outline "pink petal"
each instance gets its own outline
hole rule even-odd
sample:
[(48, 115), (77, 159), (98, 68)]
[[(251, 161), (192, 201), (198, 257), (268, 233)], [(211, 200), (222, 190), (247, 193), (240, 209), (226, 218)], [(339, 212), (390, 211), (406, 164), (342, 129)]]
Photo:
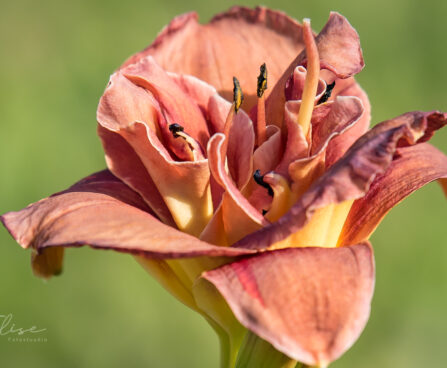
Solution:
[(237, 188), (225, 170), (224, 158), (222, 156), (222, 150), (225, 137), (222, 133), (217, 133), (210, 140), (208, 146), (208, 156), (211, 173), (217, 182), (226, 190), (221, 204), (222, 208), (222, 216), (226, 234), (230, 245), (244, 236), (250, 233), (258, 230), (269, 223), (264, 218), (248, 201)]
[(269, 73), (269, 82), (273, 86), (294, 57), (303, 49), (301, 29), (301, 25), (283, 13), (262, 7), (251, 9), (244, 7), (234, 7), (226, 12), (216, 16), (207, 24), (203, 25), (199, 24), (197, 14), (193, 13), (187, 13), (176, 18), (166, 27), (149, 47), (129, 59), (123, 66), (135, 63), (147, 55), (152, 55), (164, 69), (181, 74), (190, 74), (214, 86), (222, 96), (229, 100), (232, 100), (232, 77), (236, 76), (239, 80), (246, 97), (243, 107), (248, 111), (256, 103), (256, 78), (261, 64), (266, 62)]
[(175, 223), (168, 208), (165, 203), (155, 184), (141, 160), (133, 149), (122, 136), (99, 125), (98, 126), (98, 134), (102, 142), (106, 156), (107, 165), (111, 172), (138, 193), (140, 194), (145, 201), (156, 214), (161, 221), (171, 226), (176, 227)]
[(432, 127), (447, 124), (447, 114), (432, 112), (425, 113), (416, 111), (404, 114), (396, 118), (377, 125), (359, 139), (355, 143), (342, 158), (320, 177), (287, 213), (276, 222), (241, 240), (235, 246), (245, 248), (263, 249), (286, 238), (300, 229), (307, 223), (317, 209), (346, 201), (360, 198), (368, 191), (371, 184), (377, 175), (384, 173), (388, 168), (392, 161), (397, 147), (415, 144), (424, 139), (428, 134), (432, 134)]
[(247, 250), (238, 250), (231, 248), (214, 246), (164, 224), (151, 215), (147, 206), (140, 196), (108, 172), (100, 172), (79, 182), (67, 190), (35, 203), (20, 211), (7, 213), (0, 218), (11, 234), (22, 247), (27, 248), (31, 246), (39, 252), (50, 247), (58, 247), (79, 246), (87, 244), (96, 249), (110, 249), (121, 252), (150, 257), (163, 258), (189, 257), (202, 255), (217, 256), (247, 254)]
[(289, 176), (288, 169), (290, 163), (300, 158), (303, 158), (307, 156), (309, 149), (309, 145), (305, 136), (301, 128), (297, 123), (297, 118), (301, 102), (299, 101), (290, 100), (285, 103), (284, 111), (285, 123), (287, 127), (287, 140), (284, 153), (280, 163), (275, 171), (280, 174), (287, 177)]
[(326, 365), (339, 357), (357, 340), (369, 317), (370, 307), (374, 286), (374, 265), (372, 249), (368, 243), (355, 246), (329, 249), (323, 248), (293, 248), (268, 252), (229, 264), (203, 274), (204, 278), (213, 284), (226, 300), (238, 320), (246, 327), (270, 343), (277, 349), (292, 358), (309, 365)]
[(334, 100), (325, 104), (318, 105), (315, 107), (312, 119), (312, 145), (311, 154), (314, 155), (327, 147), (333, 138), (343, 133), (354, 126), (358, 121), (364, 112), (362, 101), (359, 98), (351, 96), (337, 96)]
[[(321, 68), (330, 70), (336, 77), (345, 79), (360, 72), (364, 65), (364, 63), (358, 35), (355, 30), (344, 17), (337, 13), (331, 12), (329, 19), (325, 26), (316, 38), (317, 45), (320, 57)], [(285, 102), (285, 98), (284, 89), (289, 78), (297, 66), (305, 65), (306, 51), (302, 51), (291, 63), (274, 86), (267, 100), (266, 116), (269, 123), (281, 126), (283, 113), (282, 108)]]
[[(185, 127), (185, 131), (199, 141), (205, 148), (208, 138), (208, 129), (206, 121), (197, 103), (183, 91), (181, 87), (149, 58), (122, 70), (111, 77), (111, 81), (100, 101), (97, 116), (99, 124), (104, 128), (120, 135), (128, 144), (127, 151), (135, 153), (138, 159), (134, 161), (135, 155), (120, 157), (113, 150), (113, 142), (104, 139), (107, 134), (102, 134), (107, 155), (110, 159), (109, 164), (118, 176), (141, 193), (146, 190), (155, 193), (159, 192), (170, 211), (177, 224), (189, 227), (184, 231), (190, 231), (198, 236), (208, 221), (212, 211), (208, 202), (208, 192), (210, 175), (207, 160), (176, 162), (159, 139), (169, 142), (172, 149), (177, 142), (168, 129), (166, 124), (172, 122), (179, 123)], [(203, 83), (188, 83), (189, 90), (194, 89), (199, 96), (203, 91)], [(146, 194), (145, 199), (155, 207), (163, 209), (159, 196), (153, 200)], [(124, 167), (127, 159), (131, 159), (138, 170), (133, 173)], [(196, 217), (193, 222), (179, 211), (180, 206), (190, 211), (190, 215)], [(149, 110), (152, 114), (147, 113), (140, 106), (150, 106)], [(165, 210), (162, 215), (162, 220), (169, 220)], [(147, 188), (145, 188), (142, 179), (147, 180)], [(134, 186), (137, 181), (141, 186)], [(146, 171), (145, 175), (142, 165)]]
[[(266, 131), (267, 140), (260, 146), (256, 149), (253, 155), (253, 165), (254, 171), (257, 170), (263, 175), (275, 169), (278, 165), (281, 159), (283, 153), (281, 132), (279, 128), (272, 125), (268, 125)], [(266, 189), (258, 185), (254, 180), (252, 176), (244, 193), (253, 207), (257, 209), (260, 213), (264, 209), (269, 208), (272, 200), (272, 198)]]
[[(178, 226), (190, 233), (198, 236), (209, 220), (208, 216), (211, 198), (208, 198), (208, 193), (210, 181), (210, 173), (207, 160), (178, 162), (171, 159), (153, 131), (149, 129), (142, 123), (136, 123), (132, 126), (119, 132), (132, 147), (141, 160), (163, 198)], [(181, 210), (186, 210), (191, 219), (184, 217), (187, 215)]]
[[(352, 144), (361, 136), (366, 133), (369, 127), (371, 118), (371, 108), (369, 100), (366, 94), (353, 78), (348, 79), (340, 82), (336, 85), (332, 95), (339, 96), (353, 96), (357, 97), (362, 101), (363, 107), (363, 114), (355, 123), (340, 135), (331, 140), (326, 151), (326, 167), (330, 167), (343, 156)], [(339, 89), (337, 87), (344, 87), (345, 88)]]
[(281, 132), (276, 126), (268, 125), (266, 131), (266, 141), (262, 144), (254, 151), (253, 158), (253, 164), (254, 170), (260, 170), (261, 174), (264, 174), (274, 169), (278, 165), (281, 158), (282, 153), (282, 147)]
[(409, 195), (429, 182), (442, 178), (447, 178), (447, 156), (426, 142), (415, 146), (401, 148), (397, 152), (396, 157), (386, 172), (374, 180), (365, 196), (355, 201), (346, 220), (339, 242), (341, 244), (351, 244), (368, 239), (384, 217), (391, 209)]
[[(234, 116), (233, 122), (230, 130), (227, 154), (228, 166), (231, 176), (239, 189), (242, 189), (250, 179), (253, 171), (253, 153), (255, 138), (253, 124), (248, 115), (242, 109)], [(209, 100), (208, 111), (210, 122), (214, 132), (223, 132), (226, 119), (233, 105), (216, 94)]]
[[(186, 132), (205, 148), (209, 137), (208, 129), (206, 121), (199, 107), (191, 97), (186, 93), (179, 86), (155, 61), (152, 57), (141, 58), (138, 63), (128, 66), (120, 71), (123, 75), (139, 87), (143, 88), (153, 94), (160, 106), (167, 124), (177, 123), (183, 126)], [(165, 132), (165, 136), (171, 137), (172, 135), (166, 127), (160, 126)], [(201, 84), (194, 86), (191, 82), (188, 87), (199, 89)]]

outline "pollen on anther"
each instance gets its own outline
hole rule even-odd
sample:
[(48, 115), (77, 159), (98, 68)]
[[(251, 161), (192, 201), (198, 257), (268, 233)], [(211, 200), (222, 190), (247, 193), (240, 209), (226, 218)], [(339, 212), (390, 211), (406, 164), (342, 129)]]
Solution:
[(327, 101), (331, 96), (333, 90), (335, 86), (335, 81), (332, 82), (334, 83), (329, 84), (326, 86), (326, 90), (319, 100), (318, 100), (317, 104), (321, 104)]
[(257, 95), (259, 98), (263, 96), (264, 93), (267, 88), (267, 70), (266, 65), (267, 64), (263, 63), (260, 68), (260, 73), (257, 79)]
[(176, 123), (169, 125), (169, 130), (172, 134), (174, 138), (176, 138), (181, 137), (176, 133), (180, 132), (182, 132), (184, 131), (184, 127)]
[(254, 179), (257, 184), (267, 189), (268, 193), (272, 198), (274, 194), (272, 187), (269, 184), (264, 181), (263, 176), (263, 174), (262, 176), (259, 169), (257, 170), (256, 170), (253, 176)]
[(244, 98), (240, 84), (237, 78), (235, 77), (233, 77), (233, 82), (234, 86), (233, 91), (233, 95), (234, 109), (236, 113), (237, 113), (244, 99)]

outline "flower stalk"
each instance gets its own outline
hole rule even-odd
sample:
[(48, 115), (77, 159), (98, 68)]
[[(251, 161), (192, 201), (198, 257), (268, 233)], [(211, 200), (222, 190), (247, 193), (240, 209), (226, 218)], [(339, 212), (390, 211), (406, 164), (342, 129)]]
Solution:
[(278, 351), (270, 344), (252, 332), (248, 331), (245, 336), (242, 345), (240, 349), (235, 368), (296, 368), (297, 362)]

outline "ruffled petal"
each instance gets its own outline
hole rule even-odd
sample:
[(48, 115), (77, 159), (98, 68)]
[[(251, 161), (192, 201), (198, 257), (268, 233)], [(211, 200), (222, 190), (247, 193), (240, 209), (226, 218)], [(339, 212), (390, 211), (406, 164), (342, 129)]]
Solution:
[[(326, 161), (325, 163), (327, 168), (331, 166), (342, 157), (353, 143), (369, 129), (371, 118), (371, 106), (368, 97), (361, 87), (355, 82), (354, 78), (350, 78), (343, 81), (336, 86), (333, 92), (333, 96), (353, 96), (358, 98), (362, 101), (363, 109), (363, 113), (357, 121), (345, 131), (330, 141), (326, 151)], [(339, 89), (338, 88), (341, 84), (343, 88)]]
[(105, 153), (106, 163), (111, 172), (138, 193), (139, 193), (161, 221), (168, 225), (175, 227), (175, 223), (170, 212), (150, 175), (141, 160), (133, 149), (120, 134), (116, 133), (98, 125), (98, 134), (102, 142)]
[[(151, 93), (156, 99), (161, 108), (164, 119), (159, 119), (159, 124), (164, 134), (163, 138), (167, 141), (172, 140), (172, 135), (167, 127), (162, 124), (165, 119), (167, 125), (175, 123), (179, 124), (184, 127), (185, 132), (201, 144), (204, 149), (209, 138), (208, 126), (205, 119), (199, 107), (190, 95), (184, 92), (180, 86), (157, 64), (151, 56), (140, 59), (138, 63), (129, 66), (120, 71), (122, 74), (136, 85)], [(189, 82), (188, 87), (194, 88), (193, 84)], [(117, 109), (121, 106), (118, 104)], [(196, 89), (201, 87), (199, 85)]]
[(149, 47), (127, 60), (124, 66), (135, 63), (148, 55), (152, 55), (165, 70), (183, 74), (193, 75), (215, 87), (222, 96), (229, 100), (232, 100), (232, 77), (237, 76), (245, 95), (244, 107), (248, 112), (256, 102), (256, 77), (261, 64), (266, 63), (269, 71), (269, 83), (275, 83), (292, 60), (303, 48), (301, 25), (284, 13), (261, 7), (253, 9), (242, 7), (234, 7), (226, 12), (215, 16), (208, 24), (202, 25), (198, 23), (198, 17), (196, 13), (187, 13), (176, 18), (166, 27)]
[(354, 126), (358, 121), (364, 112), (362, 101), (359, 98), (351, 96), (338, 96), (332, 101), (315, 107), (312, 119), (312, 142), (311, 155), (314, 155), (327, 147), (332, 139)]
[[(346, 209), (343, 204), (362, 197), (368, 191), (371, 184), (377, 175), (384, 173), (392, 162), (397, 147), (412, 145), (424, 140), (429, 135), (433, 133), (432, 128), (447, 124), (447, 115), (436, 112), (420, 112), (416, 111), (404, 114), (394, 119), (378, 124), (356, 142), (340, 160), (321, 176), (286, 214), (276, 222), (245, 238), (234, 245), (238, 247), (260, 249), (267, 248), (282, 241), (282, 246), (300, 246), (293, 241), (293, 235), (307, 224), (316, 211), (330, 206), (339, 205)], [(340, 225), (339, 212), (334, 218), (341, 231), (343, 221)], [(315, 244), (301, 244), (305, 245), (317, 245)]]
[[(228, 147), (227, 152), (228, 168), (231, 176), (239, 189), (244, 188), (250, 179), (253, 171), (253, 153), (255, 138), (253, 124), (250, 118), (243, 110), (239, 110), (237, 114), (234, 115), (228, 139)], [(224, 132), (224, 128), (226, 120), (232, 105), (217, 94), (209, 100), (208, 111), (210, 122), (214, 132)]]
[[(318, 48), (321, 68), (330, 70), (337, 78), (348, 78), (360, 72), (364, 66), (364, 63), (358, 34), (345, 18), (336, 12), (331, 12), (329, 19), (325, 26), (318, 35), (315, 40)], [(269, 123), (281, 126), (283, 113), (282, 106), (283, 108), (286, 98), (284, 92), (285, 87), (288, 80), (297, 66), (306, 64), (306, 54), (303, 50), (291, 63), (274, 86), (266, 102), (266, 116)]]
[(222, 156), (223, 143), (226, 137), (222, 134), (217, 132), (211, 139), (208, 145), (208, 155), (211, 172), (215, 179), (225, 190), (221, 205), (222, 209), (222, 220), (228, 241), (228, 244), (232, 244), (246, 235), (258, 230), (269, 223), (264, 218), (249, 202), (241, 193), (237, 188), (225, 170), (224, 158)]
[(214, 285), (223, 296), (236, 317), (242, 324), (288, 356), (305, 364), (324, 366), (339, 357), (357, 340), (369, 317), (370, 307), (374, 286), (374, 263), (372, 249), (368, 243), (354, 246), (330, 249), (320, 248), (297, 248), (274, 251), (241, 260), (204, 273), (203, 277)]
[(24, 248), (32, 247), (39, 253), (48, 248), (89, 245), (94, 248), (103, 249), (110, 249), (121, 252), (150, 257), (162, 258), (190, 257), (203, 255), (216, 256), (231, 256), (245, 254), (250, 251), (214, 246), (164, 224), (154, 217), (141, 197), (118, 179), (106, 171), (91, 176), (79, 182), (67, 190), (35, 203), (20, 211), (5, 213), (0, 219), (17, 242)]
[(179, 162), (171, 159), (153, 131), (142, 123), (136, 123), (132, 126), (119, 132), (135, 151), (148, 171), (171, 213), (179, 229), (196, 236), (200, 234), (212, 216), (213, 208), (210, 187), (210, 173), (207, 160)]
[[(130, 151), (135, 153), (139, 160), (133, 162), (140, 169), (133, 174), (127, 169), (122, 167), (124, 159), (114, 154), (110, 134), (101, 134), (109, 161), (110, 168), (124, 181), (142, 193), (154, 184), (157, 190), (161, 195), (178, 227), (184, 231), (198, 236), (209, 220), (213, 212), (209, 181), (210, 175), (207, 160), (189, 161), (175, 161), (160, 140), (172, 147), (180, 143), (169, 131), (167, 124), (176, 123), (184, 126), (186, 132), (205, 147), (209, 137), (207, 123), (198, 104), (204, 99), (198, 97), (204, 94), (202, 83), (183, 83), (183, 87), (195, 90), (196, 94), (187, 95), (179, 84), (162, 70), (149, 56), (111, 76), (111, 81), (100, 101), (97, 114), (98, 122), (103, 128), (120, 135), (128, 144)], [(138, 188), (134, 184), (139, 179), (134, 176), (148, 179), (146, 189), (143, 182)], [(146, 168), (147, 176), (139, 162)], [(192, 97), (197, 96), (197, 104)], [(159, 207), (163, 207), (158, 198)], [(164, 214), (163, 219), (170, 218)], [(152, 202), (146, 197), (148, 203)]]
[(447, 178), (447, 156), (426, 142), (415, 146), (405, 147), (398, 150), (395, 158), (386, 172), (374, 180), (365, 196), (355, 201), (346, 220), (339, 241), (340, 245), (354, 244), (360, 241), (367, 240), (387, 213), (396, 205), (409, 195), (424, 185), (440, 178)]

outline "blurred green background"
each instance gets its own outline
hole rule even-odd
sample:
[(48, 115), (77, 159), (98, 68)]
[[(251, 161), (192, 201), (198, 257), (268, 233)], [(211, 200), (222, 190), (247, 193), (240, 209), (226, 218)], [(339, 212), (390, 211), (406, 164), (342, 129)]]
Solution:
[[(236, 3), (232, 1), (155, 1), (151, 0), (105, 1), (17, 0), (2, 1), (0, 9), (0, 213), (17, 209), (68, 186), (79, 179), (104, 167), (103, 153), (95, 132), (95, 112), (98, 100), (113, 70), (130, 55), (146, 46), (172, 17), (185, 11), (197, 10), (202, 21)], [(35, 278), (29, 266), (30, 253), (22, 250), (2, 227), (0, 234), (0, 314), (13, 313), (16, 326), (45, 328), (46, 343), (9, 342), (6, 336), (0, 336), (0, 363), (2, 367), (163, 367), (218, 367), (218, 344), (213, 332), (202, 319), (177, 302), (143, 271), (130, 256), (81, 248), (68, 250), (63, 275), (48, 282)], [(377, 281), (370, 322), (358, 342), (332, 367), (443, 367), (447, 358), (447, 228), (446, 223), (447, 205), (437, 184), (431, 184), (394, 209), (372, 238), (376, 253)], [(310, 17), (317, 32), (324, 25), (330, 10), (337, 10), (347, 17), (360, 34), (367, 67), (357, 78), (371, 97), (374, 123), (410, 110), (447, 110), (446, 72), (447, 46), (446, 32), (447, 2), (434, 0), (318, 1), (263, 0), (263, 4), (284, 11), (296, 18)], [(434, 144), (447, 152), (447, 129), (433, 139)], [(255, 1), (240, 1), (244, 5), (257, 5)]]

